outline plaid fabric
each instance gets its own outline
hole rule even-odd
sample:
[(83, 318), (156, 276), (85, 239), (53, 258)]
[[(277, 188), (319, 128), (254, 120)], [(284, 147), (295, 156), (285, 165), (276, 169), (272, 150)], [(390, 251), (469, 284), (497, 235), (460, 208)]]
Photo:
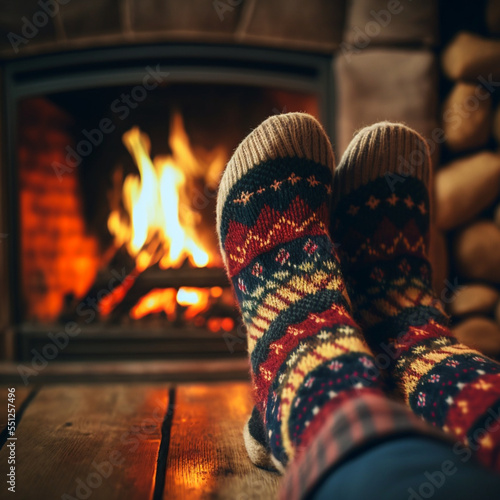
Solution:
[(449, 440), (445, 435), (429, 426), (417, 417), (405, 406), (381, 395), (366, 394), (359, 397), (346, 400), (336, 411), (330, 414), (313, 438), (299, 452), (296, 458), (288, 467), (280, 488), (279, 498), (283, 500), (305, 499), (317, 487), (324, 475), (361, 450), (383, 441), (394, 438), (399, 435), (418, 434), (445, 441)]

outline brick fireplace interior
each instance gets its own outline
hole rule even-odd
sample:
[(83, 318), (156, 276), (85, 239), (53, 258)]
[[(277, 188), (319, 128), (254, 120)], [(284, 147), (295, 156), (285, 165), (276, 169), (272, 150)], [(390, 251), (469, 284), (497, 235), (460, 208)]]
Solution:
[[(228, 350), (243, 353), (244, 347), (238, 316), (217, 246), (214, 218), (217, 185), (224, 165), (246, 131), (258, 125), (272, 110), (305, 110), (318, 116), (317, 94), (264, 87), (265, 76), (261, 75), (261, 86), (167, 82), (169, 74), (157, 73), (150, 67), (150, 95), (142, 83), (134, 86), (80, 89), (22, 99), (17, 110), (17, 150), (20, 247), (19, 355), (28, 360), (33, 347), (41, 348), (48, 332), (68, 323), (77, 323), (79, 332), (59, 354), (60, 359), (132, 359), (162, 356), (168, 358), (221, 356)], [(211, 68), (207, 74), (220, 74), (218, 68)]]
[(321, 0), (306, 2), (275, 0), (212, 1), (127, 0), (54, 2), (51, 9), (36, 2), (13, 3), (0, 19), (2, 103), (0, 259), (3, 301), (0, 305), (2, 374), (17, 377), (21, 364), (35, 371), (32, 379), (127, 377), (174, 379), (238, 378), (246, 376), (245, 334), (222, 266), (215, 235), (215, 199), (219, 177), (232, 151), (248, 132), (271, 114), (293, 111), (310, 112), (324, 123), (339, 157), (357, 128), (382, 119), (403, 121), (421, 132), (429, 142), (435, 167), (435, 211), (431, 255), (435, 269), (434, 286), (450, 313), (456, 335), (491, 356), (500, 356), (500, 155), (500, 112), (496, 81), (500, 79), (500, 3), (479, 1), (471, 14), (467, 3), (360, 0), (349, 2)]

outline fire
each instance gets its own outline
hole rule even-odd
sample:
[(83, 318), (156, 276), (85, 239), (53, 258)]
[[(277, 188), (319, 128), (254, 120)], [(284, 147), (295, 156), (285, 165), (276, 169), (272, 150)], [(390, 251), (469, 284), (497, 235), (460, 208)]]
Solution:
[(136, 305), (132, 309), (130, 314), (133, 319), (139, 319), (151, 313), (158, 313), (164, 311), (170, 321), (174, 321), (176, 312), (176, 303), (175, 303), (177, 291), (175, 288), (168, 288), (166, 289), (154, 289), (146, 295), (142, 297)]
[[(182, 287), (178, 289), (173, 288), (161, 289), (154, 289), (140, 299), (130, 312), (133, 319), (139, 319), (151, 313), (155, 313), (164, 312), (170, 321), (176, 320), (176, 311), (178, 306), (185, 308), (184, 319), (193, 319), (198, 315), (208, 310), (213, 300), (219, 298), (222, 293), (221, 287), (204, 288)], [(209, 329), (213, 331), (217, 331), (221, 329), (230, 330), (234, 327), (234, 322), (229, 318), (211, 318), (208, 322)]]
[[(209, 266), (215, 256), (197, 235), (196, 222), (200, 215), (189, 204), (189, 183), (199, 171), (199, 161), (192, 151), (182, 118), (179, 114), (175, 114), (172, 121), (169, 143), (172, 150), (172, 155), (155, 157), (153, 161), (150, 156), (150, 141), (148, 136), (135, 127), (125, 133), (122, 139), (139, 170), (139, 175), (129, 174), (123, 183), (122, 194), (123, 209), (113, 210), (108, 219), (108, 229), (114, 237), (116, 246), (125, 245), (130, 255), (135, 258), (139, 267), (144, 269), (157, 262), (163, 269), (180, 267), (187, 258), (192, 266), (199, 268)], [(217, 149), (204, 174), (207, 181), (213, 182), (214, 172), (221, 172), (227, 156), (224, 150)], [(153, 253), (146, 247), (155, 239), (159, 239), (161, 251)]]
[[(135, 261), (138, 274), (156, 263), (162, 269), (179, 268), (187, 261), (194, 267), (200, 268), (217, 264), (220, 258), (213, 242), (204, 240), (208, 231), (202, 229), (202, 214), (193, 208), (196, 183), (209, 186), (214, 190), (227, 159), (227, 151), (219, 147), (209, 152), (202, 151), (202, 160), (193, 151), (180, 114), (175, 113), (171, 122), (169, 144), (172, 153), (167, 156), (156, 156), (153, 160), (150, 155), (151, 147), (149, 137), (135, 126), (123, 135), (122, 140), (132, 157), (140, 174), (130, 174), (125, 178), (121, 190), (121, 206), (114, 207), (108, 219), (108, 227), (117, 248), (124, 246)], [(210, 289), (187, 288), (182, 287), (177, 290), (173, 288), (153, 290), (139, 300), (131, 311), (131, 317), (137, 319), (151, 313), (164, 312), (169, 319), (175, 318), (179, 306), (183, 307), (184, 317), (189, 319), (206, 310), (213, 293)], [(117, 303), (112, 296), (100, 311), (108, 314)]]
[(210, 289), (202, 289), (186, 287), (181, 287), (177, 293), (176, 299), (178, 304), (187, 308), (184, 316), (187, 319), (192, 319), (198, 314), (208, 309), (208, 305), (211, 294)]

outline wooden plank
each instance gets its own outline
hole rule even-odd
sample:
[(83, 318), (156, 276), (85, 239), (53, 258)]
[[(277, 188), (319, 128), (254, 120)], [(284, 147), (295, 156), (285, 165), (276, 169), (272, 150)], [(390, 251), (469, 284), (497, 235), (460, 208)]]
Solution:
[[(151, 360), (145, 361), (79, 362), (51, 362), (35, 376), (29, 377), (29, 382), (38, 384), (77, 383), (93, 383), (98, 382), (105, 383), (138, 382), (147, 383), (170, 382), (203, 382), (212, 381), (217, 382), (235, 380), (244, 381), (248, 380), (248, 360), (240, 357), (235, 353), (232, 358), (227, 359), (201, 360)], [(0, 363), (0, 377), (4, 383), (19, 384), (18, 363)], [(238, 342), (241, 337), (234, 337)]]
[(167, 465), (167, 469), (163, 500), (197, 500), (201, 499), (262, 500), (276, 498), (277, 489), (280, 475), (258, 469), (250, 461), (245, 450), (242, 433), (243, 427), (252, 407), (249, 384), (244, 383), (232, 383), (228, 384), (178, 386), (176, 396)]
[[(107, 385), (103, 386), (57, 386), (42, 388), (26, 410), (16, 433), (17, 478), (16, 491), (18, 497), (26, 500), (43, 498), (70, 500), (77, 498), (145, 500), (152, 498), (157, 457), (161, 438), (161, 428), (168, 404), (168, 394), (166, 386), (138, 385)], [(7, 464), (7, 451), (5, 445), (0, 452), (0, 464)]]
[(16, 414), (19, 414), (22, 405), (29, 395), (33, 389), (33, 387), (27, 387), (19, 385), (15, 383), (9, 386), (2, 386), (0, 390), (0, 432), (3, 431), (7, 424), (7, 404), (8, 388), (15, 388), (15, 403)]

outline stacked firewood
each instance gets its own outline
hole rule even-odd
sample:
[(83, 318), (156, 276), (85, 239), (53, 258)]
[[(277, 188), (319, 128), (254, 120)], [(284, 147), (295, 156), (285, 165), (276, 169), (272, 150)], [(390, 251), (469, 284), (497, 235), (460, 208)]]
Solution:
[(445, 76), (454, 83), (443, 104), (442, 119), (448, 161), (437, 169), (435, 176), (435, 209), (436, 221), (435, 247), (440, 247), (434, 260), (437, 273), (447, 273), (448, 277), (441, 295), (455, 324), (454, 333), (465, 343), (478, 348), (487, 354), (496, 356), (500, 354), (500, 105), (500, 40), (492, 37), (500, 35), (500, 2), (491, 2), (487, 17), (491, 38), (465, 32), (458, 33), (443, 50), (442, 66)]

